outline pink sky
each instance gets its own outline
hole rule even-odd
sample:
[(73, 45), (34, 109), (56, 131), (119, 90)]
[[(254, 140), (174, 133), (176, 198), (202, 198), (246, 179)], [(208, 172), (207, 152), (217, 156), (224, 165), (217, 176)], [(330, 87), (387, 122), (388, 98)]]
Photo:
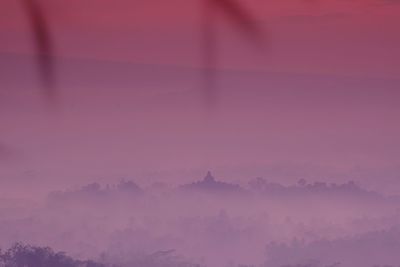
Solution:
[[(400, 192), (400, 187), (389, 186), (397, 177), (400, 157), (398, 92), (400, 68), (400, 2), (393, 0), (270, 1), (252, 0), (243, 1), (265, 29), (269, 39), (268, 47), (262, 55), (233, 31), (221, 16), (220, 31), (221, 96), (218, 109), (211, 115), (204, 107), (199, 90), (202, 77), (197, 68), (201, 65), (200, 50), (199, 1), (185, 0), (156, 1), (56, 0), (46, 2), (47, 15), (51, 18), (59, 64), (59, 82), (63, 104), (57, 114), (49, 114), (42, 105), (30, 55), (33, 51), (27, 24), (20, 5), (14, 0), (1, 0), (0, 5), (0, 79), (1, 87), (0, 114), (1, 124), (0, 141), (8, 152), (1, 158), (0, 180), (9, 186), (14, 181), (47, 181), (52, 188), (100, 179), (116, 179), (129, 176), (145, 184), (168, 178), (174, 183), (191, 180), (209, 169), (215, 169), (222, 178), (238, 181), (258, 176), (285, 181), (300, 178), (342, 180), (355, 179), (380, 190)], [(24, 192), (17, 182), (19, 192)]]
[[(250, 52), (250, 48), (229, 30), (229, 25), (221, 19), (220, 29), (227, 29), (223, 35), (221, 46), (225, 55), (221, 63), (226, 67), (267, 69), (277, 71), (316, 72), (397, 77), (400, 68), (398, 46), (400, 39), (398, 32), (400, 5), (394, 0), (356, 0), (340, 1), (336, 0), (310, 1), (294, 0), (274, 1), (246, 0), (242, 1), (264, 27), (269, 36), (270, 46), (263, 61)], [(58, 55), (62, 57), (80, 57), (157, 64), (169, 64), (198, 65), (197, 41), (199, 37), (200, 1), (173, 0), (169, 1), (135, 1), (121, 0), (111, 3), (107, 0), (66, 1), (62, 0), (50, 1), (41, 0), (46, 6), (47, 14), (53, 22), (52, 27), (58, 47)], [(30, 37), (22, 9), (17, 1), (3, 0), (1, 4), (4, 13), (0, 21), (0, 29), (5, 41), (0, 44), (0, 51), (11, 52), (27, 52), (31, 50)]]

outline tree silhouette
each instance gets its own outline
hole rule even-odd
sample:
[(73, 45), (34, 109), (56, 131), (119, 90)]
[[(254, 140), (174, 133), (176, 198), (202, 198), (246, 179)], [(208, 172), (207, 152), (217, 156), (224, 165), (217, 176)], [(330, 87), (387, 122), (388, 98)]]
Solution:
[(0, 266), (5, 267), (103, 267), (105, 265), (91, 261), (82, 261), (76, 260), (68, 256), (62, 252), (54, 252), (51, 248), (47, 247), (39, 247), (21, 244), (22, 243), (17, 243), (14, 245), (3, 253), (2, 254), (0, 250)]

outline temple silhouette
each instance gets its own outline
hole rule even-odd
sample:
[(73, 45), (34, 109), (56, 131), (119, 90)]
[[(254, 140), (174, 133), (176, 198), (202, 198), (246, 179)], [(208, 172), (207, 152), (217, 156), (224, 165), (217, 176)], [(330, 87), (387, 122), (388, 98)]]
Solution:
[(187, 184), (181, 186), (180, 189), (193, 191), (206, 192), (221, 192), (227, 193), (231, 192), (233, 193), (244, 192), (244, 189), (243, 189), (238, 185), (224, 182), (216, 180), (216, 178), (212, 175), (211, 171), (208, 171), (205, 177), (201, 180), (193, 183)]

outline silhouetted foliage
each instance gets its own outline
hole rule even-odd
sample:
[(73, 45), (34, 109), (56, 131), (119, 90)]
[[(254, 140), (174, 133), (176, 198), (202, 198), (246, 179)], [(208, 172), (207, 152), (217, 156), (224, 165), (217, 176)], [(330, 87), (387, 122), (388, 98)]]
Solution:
[(45, 15), (41, 6), (38, 1), (34, 0), (23, 0), (22, 3), (24, 6), (30, 22), (31, 27), (33, 32), (34, 42), (36, 46), (38, 55), (38, 67), (39, 67), (44, 90), (44, 94), (47, 98), (52, 100), (55, 96), (54, 83), (54, 70), (55, 66), (54, 57), (54, 48), (52, 36), (51, 37), (49, 26), (48, 19)]
[(118, 195), (125, 194), (123, 195), (133, 196), (140, 195), (143, 191), (135, 182), (122, 180), (116, 185), (111, 185), (113, 186), (108, 185), (104, 187), (97, 183), (91, 183), (74, 190), (58, 191), (50, 193), (49, 197), (54, 200), (69, 199), (77, 197), (95, 198), (102, 197), (110, 197), (114, 195)]
[(293, 195), (308, 194), (317, 194), (321, 193), (325, 195), (350, 195), (354, 196), (383, 197), (375, 192), (365, 190), (359, 186), (353, 181), (341, 184), (320, 182), (309, 183), (304, 179), (299, 180), (296, 185), (290, 185), (286, 186), (276, 182), (270, 182), (262, 177), (257, 177), (249, 182), (249, 186), (250, 190), (257, 193), (273, 195), (282, 195), (289, 194)]
[(17, 243), (14, 245), (3, 253), (2, 254), (0, 250), (0, 266), (3, 267), (103, 267), (105, 265), (91, 261), (84, 261), (76, 260), (68, 256), (62, 252), (54, 252), (51, 248), (47, 247), (38, 247), (29, 245), (25, 245), (20, 243)]

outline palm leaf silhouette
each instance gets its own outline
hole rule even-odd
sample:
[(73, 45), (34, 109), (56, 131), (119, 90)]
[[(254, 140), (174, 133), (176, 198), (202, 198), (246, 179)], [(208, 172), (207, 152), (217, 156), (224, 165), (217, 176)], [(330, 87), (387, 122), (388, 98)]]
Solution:
[(217, 12), (222, 12), (225, 17), (229, 19), (236, 29), (246, 38), (258, 44), (263, 44), (263, 32), (255, 21), (252, 16), (240, 3), (235, 0), (204, 0), (203, 29), (204, 71), (204, 79), (205, 83), (204, 88), (204, 93), (207, 105), (210, 107), (214, 106), (217, 102), (217, 59), (218, 51), (217, 47), (216, 18)]
[[(263, 33), (249, 12), (236, 0), (204, 0), (203, 42), (205, 71), (204, 76), (205, 84), (204, 89), (206, 100), (209, 105), (213, 105), (216, 101), (216, 82), (217, 74), (216, 70), (217, 64), (217, 36), (215, 27), (216, 25), (215, 20), (217, 12), (221, 12), (234, 26), (244, 37), (256, 43), (261, 43), (263, 38)], [(42, 9), (37, 0), (21, 0), (24, 6), (31, 25), (38, 56), (38, 63), (45, 96), (49, 99), (53, 99), (55, 95), (54, 79), (54, 69), (55, 65), (54, 58), (54, 50), (53, 43), (49, 29), (49, 25)]]
[(37, 53), (37, 60), (41, 78), (43, 89), (43, 94), (50, 100), (54, 99), (55, 95), (54, 78), (54, 49), (52, 40), (49, 29), (48, 22), (41, 7), (37, 1), (38, 0), (22, 0), (22, 2), (29, 20), (32, 29), (34, 41), (36, 47)]
[(245, 10), (243, 6), (234, 0), (208, 0), (210, 4), (214, 6), (214, 9), (219, 9), (231, 20), (233, 24), (235, 24), (237, 29), (238, 29), (245, 35), (250, 39), (255, 40), (253, 41), (261, 42), (263, 35), (262, 31), (250, 13), (246, 10)]

